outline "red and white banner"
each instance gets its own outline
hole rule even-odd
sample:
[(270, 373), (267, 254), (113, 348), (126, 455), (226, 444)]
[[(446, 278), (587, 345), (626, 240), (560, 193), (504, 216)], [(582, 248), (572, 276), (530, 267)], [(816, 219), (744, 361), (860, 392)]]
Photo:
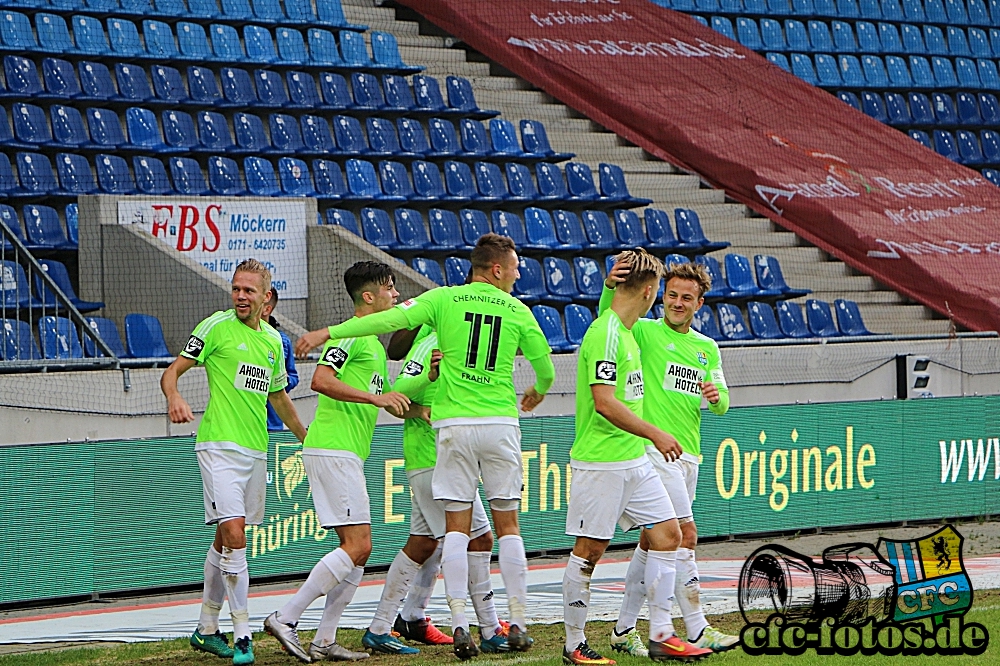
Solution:
[(655, 155), (694, 172), (729, 195), (883, 283), (974, 330), (1000, 330), (1000, 190), (977, 173), (930, 152), (903, 133), (883, 125), (686, 16), (640, 0), (399, 0), (463, 41), (571, 107)]

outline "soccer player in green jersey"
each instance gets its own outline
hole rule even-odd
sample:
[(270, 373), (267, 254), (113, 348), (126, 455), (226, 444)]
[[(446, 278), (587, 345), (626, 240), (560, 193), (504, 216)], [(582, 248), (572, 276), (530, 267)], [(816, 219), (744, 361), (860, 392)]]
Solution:
[[(678, 460), (668, 462), (649, 446), (647, 452), (670, 497), (680, 524), (682, 539), (676, 555), (677, 574), (675, 594), (683, 615), (688, 638), (697, 646), (722, 651), (735, 647), (739, 641), (737, 636), (724, 634), (708, 624), (700, 604), (700, 588), (694, 550), (698, 538), (692, 510), (700, 460), (700, 427), (702, 398), (706, 400), (711, 413), (723, 415), (729, 407), (729, 397), (717, 343), (690, 328), (694, 315), (704, 302), (703, 296), (711, 287), (711, 279), (704, 267), (697, 263), (672, 264), (666, 276), (665, 317), (660, 320), (640, 319), (632, 329), (642, 354), (642, 364), (646, 385), (645, 419), (675, 436), (684, 452)], [(610, 639), (616, 650), (643, 657), (646, 650), (635, 630), (636, 621), (646, 596), (643, 580), (648, 543), (643, 534), (626, 575), (626, 589), (620, 616)], [(620, 259), (610, 271), (599, 306), (602, 311), (610, 305), (616, 284), (631, 270), (628, 261)]]
[[(267, 453), (267, 404), (271, 405), (301, 442), (307, 433), (284, 389), (287, 382), (280, 334), (260, 318), (271, 291), (271, 273), (257, 260), (249, 259), (237, 265), (232, 282), (233, 309), (210, 316), (196, 327), (183, 350), (161, 376), (161, 388), (168, 401), (168, 416), (174, 424), (193, 421), (193, 412), (178, 390), (178, 378), (198, 363), (206, 368), (210, 400), (198, 429), (195, 447), (203, 481), (206, 524), (216, 525), (215, 540), (204, 565), (205, 581), (200, 622), (190, 641), (193, 648), (224, 657), (232, 657), (234, 664), (254, 663), (248, 612), (249, 575), (246, 554), (245, 526), (262, 524), (266, 495)], [(227, 594), (234, 626), (234, 648), (230, 648), (218, 625), (219, 612)]]
[(588, 328), (578, 353), (575, 436), (570, 454), (572, 474), (570, 498), (567, 510), (566, 533), (577, 538), (563, 578), (564, 622), (566, 634), (564, 661), (573, 664), (615, 664), (592, 649), (584, 636), (590, 595), (590, 579), (618, 524), (624, 531), (643, 525), (649, 550), (644, 573), (650, 602), (650, 657), (657, 660), (672, 659), (693, 660), (712, 653), (679, 640), (672, 627), (671, 610), (674, 597), (675, 553), (682, 537), (670, 499), (645, 450), (650, 444), (658, 456), (670, 462), (683, 454), (676, 438), (649, 422), (645, 414), (643, 362), (633, 332), (637, 321), (649, 311), (665, 268), (661, 262), (641, 249), (623, 253), (633, 268), (616, 290), (611, 304)]
[[(295, 595), (283, 607), (266, 618), (263, 629), (276, 638), (289, 653), (306, 663), (325, 659), (356, 660), (367, 658), (367, 653), (350, 651), (336, 643), (336, 631), (342, 613), (353, 597), (362, 578), (365, 564), (372, 550), (370, 508), (363, 466), (369, 454), (379, 409), (383, 408), (397, 416), (403, 416), (409, 409), (409, 400), (398, 392), (384, 392), (388, 380), (385, 350), (375, 335), (335, 338), (325, 344), (312, 381), (312, 389), (319, 393), (316, 415), (303, 446), (303, 459), (319, 523), (325, 529), (336, 530), (340, 546), (320, 559)], [(354, 302), (357, 321), (392, 308), (398, 296), (391, 267), (383, 263), (364, 261), (353, 265), (344, 274), (345, 287)], [(302, 613), (313, 601), (326, 594), (324, 612), (317, 632), (307, 651), (300, 644), (296, 628)]]
[[(425, 613), (440, 567), (441, 543), (446, 531), (446, 503), (433, 499), (432, 476), (436, 460), (435, 433), (429, 422), (430, 406), (437, 388), (441, 355), (436, 334), (425, 325), (403, 362), (402, 370), (392, 389), (410, 397), (414, 416), (404, 421), (403, 450), (411, 496), (410, 535), (404, 548), (397, 554), (388, 571), (381, 599), (373, 620), (363, 639), (364, 644), (380, 651), (388, 651), (377, 646), (397, 642), (390, 630), (405, 638), (429, 644), (453, 644), (453, 640), (431, 624)], [(490, 562), (493, 540), (489, 522), (478, 493), (473, 504), (473, 520), (468, 554), (469, 570), (469, 590), (479, 622), (481, 647), (484, 652), (507, 652), (506, 629), (497, 618), (490, 575)]]
[(536, 372), (536, 385), (525, 392), (520, 409), (530, 411), (540, 404), (556, 376), (547, 341), (528, 307), (509, 294), (519, 276), (516, 250), (510, 238), (491, 233), (479, 238), (471, 256), (473, 274), (471, 284), (433, 289), (397, 306), (393, 310), (306, 334), (295, 345), (299, 356), (332, 337), (380, 334), (430, 324), (437, 332), (443, 357), (431, 414), (436, 433), (437, 455), (432, 484), (435, 499), (447, 501), (446, 531), (442, 554), (442, 567), (452, 619), (455, 655), (466, 660), (479, 652), (469, 633), (466, 606), (468, 591), (467, 551), (472, 523), (473, 504), (481, 477), (499, 540), (499, 563), (508, 596), (511, 626), (507, 644), (512, 651), (526, 651), (531, 644), (526, 625), (527, 563), (517, 515), (523, 477), (517, 402), (513, 381), (514, 358), (519, 347)]

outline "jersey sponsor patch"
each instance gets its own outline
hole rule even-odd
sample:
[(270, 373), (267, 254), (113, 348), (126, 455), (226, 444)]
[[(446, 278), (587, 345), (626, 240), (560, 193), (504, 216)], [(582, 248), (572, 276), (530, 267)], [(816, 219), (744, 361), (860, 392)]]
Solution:
[(240, 362), (234, 382), (235, 389), (266, 395), (268, 394), (271, 382), (271, 369), (267, 367), (241, 362)]
[(409, 360), (406, 364), (403, 369), (401, 374), (412, 376), (419, 376), (423, 372), (424, 366), (420, 363), (414, 360)]
[(192, 335), (189, 339), (184, 348), (184, 353), (197, 357), (203, 350), (205, 345), (204, 341), (197, 337)]
[(397, 305), (399, 308), (404, 310), (408, 309), (413, 306), (417, 303), (416, 299), (408, 299)]
[(331, 347), (326, 352), (323, 358), (323, 361), (329, 364), (339, 371), (342, 369), (348, 357), (348, 352), (339, 347)]
[(664, 390), (682, 393), (694, 396), (701, 397), (701, 393), (700, 382), (704, 379), (705, 373), (704, 369), (692, 367), (672, 362), (668, 364), (663, 385)]
[(717, 388), (727, 388), (726, 382), (722, 368), (712, 370), (710, 373), (711, 377), (711, 382), (716, 385)]
[(697, 351), (696, 355), (699, 363), (704, 366), (708, 366), (708, 359), (707, 354), (703, 351)]
[(383, 392), (384, 380), (382, 376), (378, 374), (374, 374), (370, 382), (369, 387), (369, 393), (375, 395), (381, 395)]
[(626, 378), (625, 389), (625, 401), (632, 401), (641, 400), (644, 395), (643, 375), (641, 370), (637, 370), (629, 373)]
[(603, 360), (596, 363), (595, 379), (602, 381), (616, 381), (617, 377), (617, 370), (616, 363), (612, 361)]

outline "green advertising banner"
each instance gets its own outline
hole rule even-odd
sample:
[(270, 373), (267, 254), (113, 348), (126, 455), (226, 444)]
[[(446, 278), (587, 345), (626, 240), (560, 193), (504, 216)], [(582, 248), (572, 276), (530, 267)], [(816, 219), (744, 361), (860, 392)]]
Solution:
[[(1000, 397), (967, 398), (736, 408), (721, 418), (706, 412), (703, 425), (703, 455), (694, 513), (703, 537), (1000, 513)], [(191, 437), (0, 447), (0, 603), (198, 583), (213, 529), (203, 525), (202, 487)], [(269, 459), (267, 511), (263, 525), (247, 528), (248, 554), (253, 577), (306, 573), (321, 556), (337, 546), (337, 537), (317, 525), (298, 442), (287, 432), (272, 437)], [(528, 552), (569, 549), (573, 541), (563, 533), (571, 476), (568, 454), (573, 438), (573, 417), (542, 417), (522, 420), (524, 477), (521, 522)], [(401, 426), (378, 427), (365, 469), (372, 506), (374, 550), (369, 564), (387, 565), (407, 538), (410, 498), (401, 452)], [(616, 542), (634, 542), (636, 533), (617, 535)]]

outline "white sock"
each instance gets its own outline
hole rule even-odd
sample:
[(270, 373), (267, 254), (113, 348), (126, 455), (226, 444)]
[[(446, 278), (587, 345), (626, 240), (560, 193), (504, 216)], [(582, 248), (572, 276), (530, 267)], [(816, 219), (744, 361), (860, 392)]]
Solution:
[(435, 551), (419, 568), (408, 593), (400, 614), (405, 621), (418, 621), (427, 617), (427, 608), (430, 602), (441, 566), (443, 544), (440, 541)]
[(491, 552), (470, 552), (468, 553), (469, 573), (469, 591), (478, 620), (481, 637), (492, 638), (500, 627), (495, 607), (490, 571)]
[(563, 584), (563, 598), (564, 624), (566, 636), (566, 650), (572, 653), (585, 639), (585, 628), (591, 595), (590, 582), (595, 567), (575, 554), (571, 554), (564, 573)]
[(688, 639), (693, 642), (698, 639), (703, 631), (709, 624), (701, 607), (700, 600), (700, 583), (694, 549), (678, 548), (676, 552), (676, 573), (675, 596), (682, 613)]
[(650, 640), (662, 642), (674, 634), (671, 616), (674, 594), (676, 575), (675, 551), (659, 551), (649, 550), (648, 555), (645, 576), (649, 606), (650, 624)]
[(379, 635), (388, 634), (395, 617), (409, 590), (412, 582), (417, 573), (419, 565), (411, 559), (401, 550), (395, 557), (387, 573), (380, 601), (369, 629), (373, 633)]
[(468, 594), (468, 564), (467, 551), (470, 537), (460, 532), (448, 532), (444, 539), (442, 554), (442, 569), (444, 577), (447, 599), (452, 615), (452, 627), (453, 631), (461, 627), (468, 632), (469, 627), (466, 615), (466, 605)]
[(342, 614), (354, 596), (362, 579), (364, 572), (364, 567), (354, 567), (344, 580), (327, 593), (324, 610), (320, 624), (312, 641), (321, 646), (329, 645), (336, 642), (337, 630)]
[(278, 615), (281, 622), (288, 624), (296, 624), (304, 611), (313, 601), (326, 594), (346, 578), (355, 567), (351, 558), (342, 548), (338, 548), (324, 556), (313, 568), (306, 580), (292, 598), (279, 610)]
[(525, 619), (527, 588), (527, 563), (523, 539), (518, 535), (506, 535), (499, 538), (499, 554), (498, 561), (508, 600), (510, 623), (517, 626), (523, 630), (527, 630), (527, 625)]
[(234, 627), (234, 640), (250, 636), (248, 605), (249, 577), (246, 555), (246, 548), (234, 549), (223, 547), (219, 567), (224, 579), (225, 586), (229, 601), (231, 616)]
[(198, 632), (204, 635), (215, 634), (219, 629), (219, 617), (226, 592), (225, 581), (219, 566), (222, 556), (214, 547), (209, 548), (204, 567), (204, 578), (203, 601), (199, 621)]
[(646, 598), (645, 573), (648, 554), (637, 545), (625, 575), (625, 590), (618, 620), (615, 629), (617, 635), (622, 635), (636, 626), (638, 617)]

